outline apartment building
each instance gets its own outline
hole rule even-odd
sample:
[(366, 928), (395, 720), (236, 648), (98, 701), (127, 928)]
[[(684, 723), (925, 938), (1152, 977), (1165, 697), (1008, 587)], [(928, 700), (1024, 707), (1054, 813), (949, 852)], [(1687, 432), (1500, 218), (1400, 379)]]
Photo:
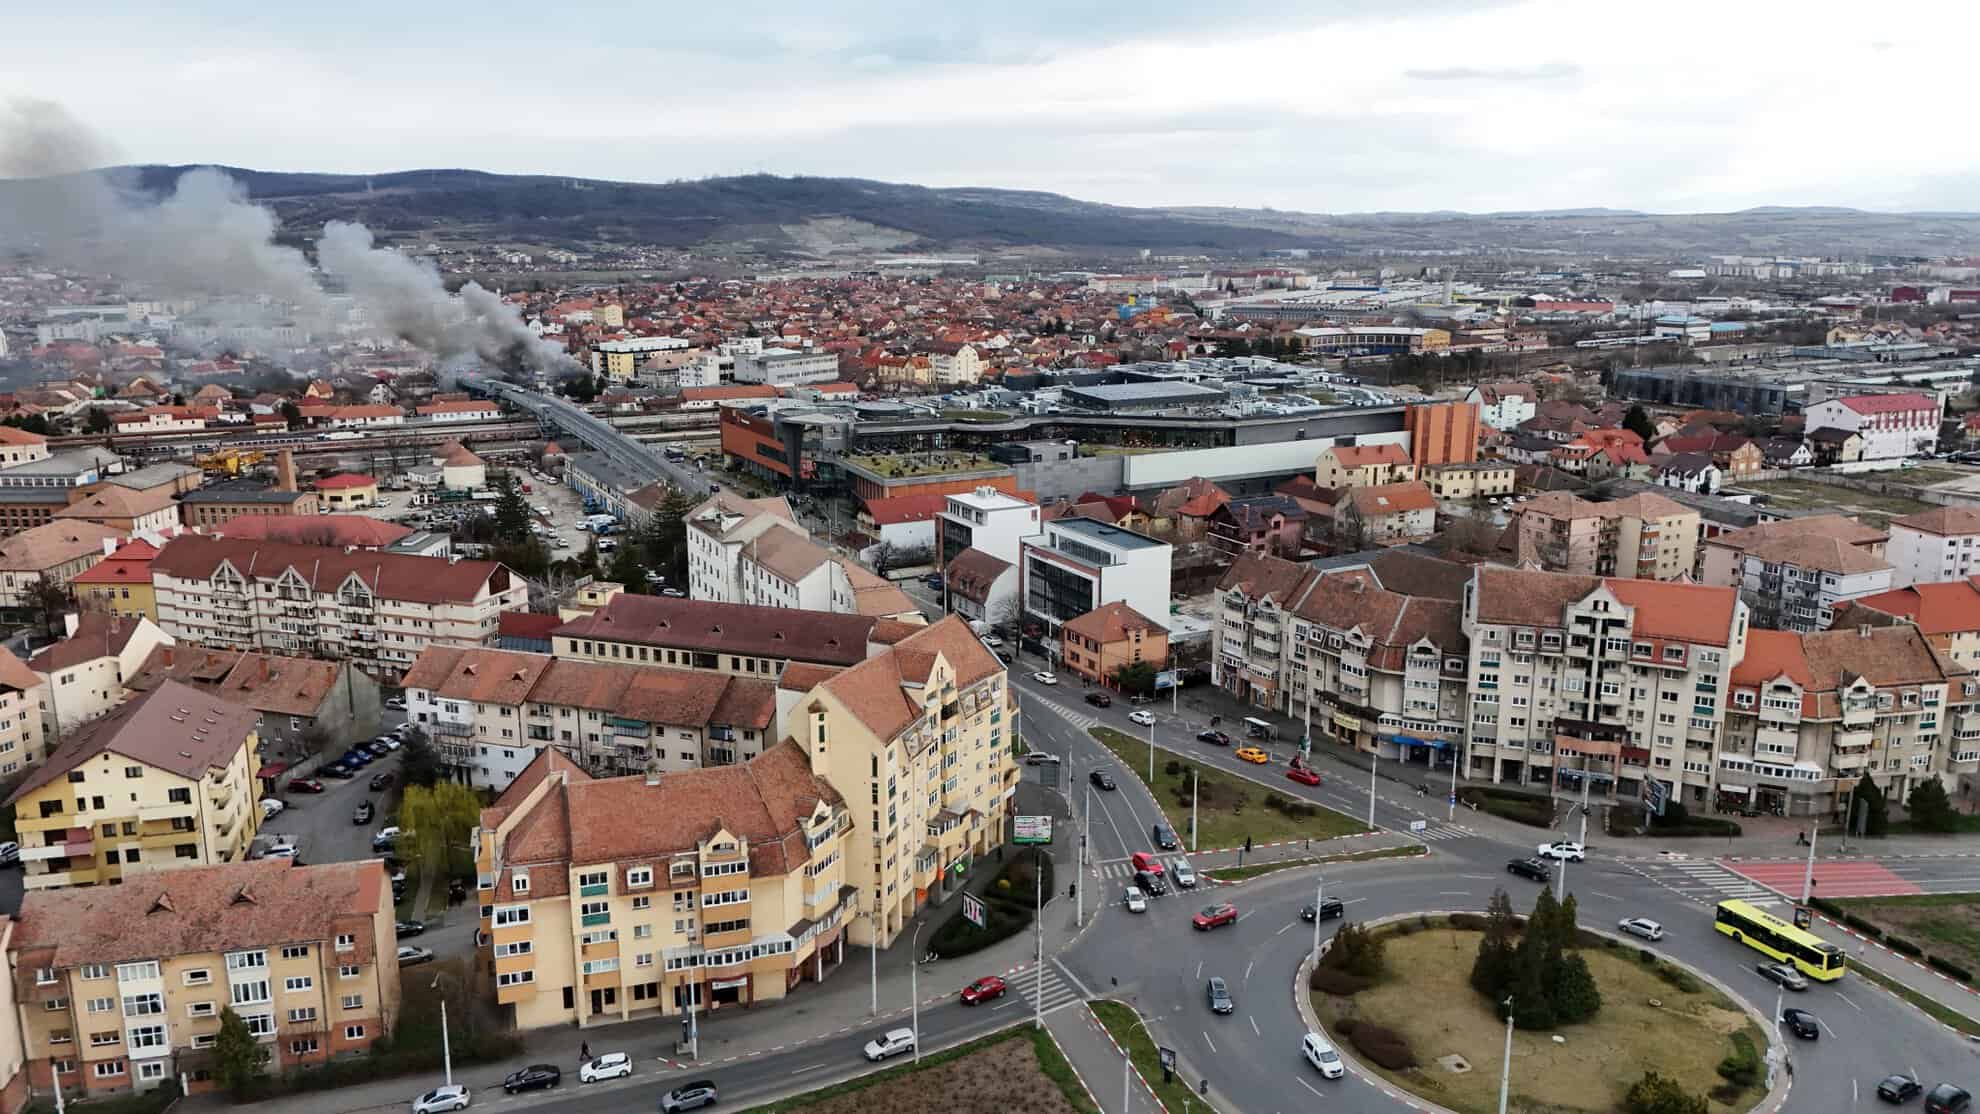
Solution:
[(146, 618), (123, 618), (96, 612), (64, 615), (66, 638), (37, 652), (27, 664), (42, 681), (39, 691), (44, 747), (51, 747), (67, 732), (116, 708), (128, 695), (124, 681), (135, 674), (156, 647), (173, 643), (172, 637)]
[(1942, 408), (1938, 400), (1918, 392), (1880, 395), (1858, 395), (1819, 402), (1806, 408), (1805, 427), (1810, 433), (1826, 429), (1850, 431), (1863, 439), (1861, 459), (1885, 459), (1907, 457), (1936, 451)]
[(1892, 801), (1902, 802), (1914, 786), (1945, 771), (1955, 776), (1980, 771), (1980, 711), (1974, 708), (1974, 687), (1965, 670), (1946, 661), (1917, 627), (1904, 625), (1807, 632), (1752, 630), (1745, 658), (1732, 674), (1731, 702), (1720, 754), (1717, 789), (1727, 807), (1750, 806), (1771, 813), (1841, 820), (1847, 797), (1860, 777), (1870, 776)]
[(1357, 487), (1406, 482), (1416, 479), (1418, 468), (1403, 445), (1386, 443), (1366, 445), (1337, 445), (1321, 450), (1315, 466), (1315, 484), (1323, 488)]
[(804, 528), (793, 520), (788, 506), (781, 498), (747, 501), (720, 492), (688, 517), (691, 599), (894, 618), (919, 623), (920, 611), (901, 589), (854, 562), (812, 541)]
[(710, 672), (776, 679), (792, 663), (842, 668), (858, 663), (899, 635), (908, 625), (865, 616), (663, 597), (619, 595), (597, 611), (557, 627), (550, 633), (555, 656), (605, 662), (673, 666)]
[(735, 355), (734, 380), (740, 384), (765, 384), (775, 387), (793, 387), (833, 382), (839, 378), (839, 359), (837, 353), (804, 351), (769, 346), (759, 353)]
[(858, 911), (848, 844), (860, 840), (842, 796), (813, 770), (799, 744), (786, 740), (744, 764), (720, 768), (594, 780), (555, 749), (544, 750), (482, 816), (476, 837), (483, 959), (492, 973), (497, 1001), (518, 1029), (575, 1024), (580, 1027), (783, 999), (804, 980), (822, 981), (844, 961), (847, 924)]
[(1426, 483), (1437, 498), (1455, 500), (1509, 496), (1516, 488), (1516, 468), (1511, 462), (1502, 460), (1479, 461), (1429, 466), (1421, 470), (1420, 478)]
[(104, 558), (105, 542), (123, 539), (122, 532), (90, 523), (64, 521), (35, 526), (0, 540), (0, 608), (31, 609), (37, 606), (39, 590), (45, 584), (60, 588)]
[(1515, 562), (1535, 564), (1549, 571), (1582, 575), (1667, 580), (1694, 573), (1701, 515), (1663, 495), (1647, 492), (1608, 502), (1591, 502), (1562, 491), (1535, 496), (1517, 508), (1513, 533)]
[(857, 905), (864, 918), (849, 928), (854, 944), (890, 947), (920, 909), (959, 888), (970, 863), (1004, 844), (1019, 772), (1011, 756), (1017, 716), (1003, 665), (958, 617), (950, 616), (908, 636), (893, 647), (818, 684), (801, 702), (790, 732), (810, 755), (811, 771), (841, 792), (853, 824), (843, 839), (846, 884), (866, 891)]
[(283, 765), (308, 755), (323, 738), (336, 742), (372, 736), (379, 728), (382, 704), (378, 681), (351, 663), (181, 645), (162, 645), (154, 649), (134, 674), (127, 674), (123, 686), (132, 692), (148, 692), (168, 681), (176, 681), (253, 710), (258, 714), (258, 729), (263, 756), (272, 760), (262, 769), (262, 778), (276, 777)]
[(971, 546), (962, 550), (944, 566), (944, 595), (949, 610), (968, 620), (1001, 625), (1009, 623), (1016, 615), (1018, 577), (1016, 565)]
[(1892, 570), (1888, 561), (1836, 538), (1788, 535), (1751, 542), (1741, 553), (1741, 594), (1753, 612), (1755, 622), (1776, 630), (1813, 631), (1827, 628), (1833, 620), (1835, 608), (1844, 601), (1885, 591), (1891, 586)]
[(1169, 640), (1166, 628), (1136, 611), (1125, 603), (1116, 601), (1066, 623), (1061, 627), (1062, 654), (1061, 663), (1067, 671), (1091, 683), (1111, 685), (1116, 674), (1124, 666), (1146, 664), (1157, 670), (1165, 669), (1168, 660)]
[(1853, 629), (1866, 624), (1875, 626), (1916, 625), (1940, 655), (1956, 665), (1969, 670), (1980, 671), (1980, 582), (1970, 578), (1938, 583), (1919, 583), (1857, 598), (1836, 607), (1833, 629)]
[(1463, 628), (1469, 640), (1469, 778), (1580, 790), (1585, 778), (1592, 792), (1636, 796), (1647, 777), (1661, 781), (1676, 799), (1702, 806), (1710, 800), (1730, 673), (1743, 658), (1748, 639), (1748, 611), (1733, 589), (1676, 582), (1602, 578), (1479, 565), (1464, 598)]
[(938, 564), (946, 568), (965, 550), (973, 548), (1011, 565), (1018, 564), (1020, 543), (1023, 539), (1040, 533), (1040, 509), (1034, 502), (989, 486), (983, 486), (967, 492), (944, 495), (945, 504), (935, 523)]
[(1889, 537), (1886, 556), (1892, 567), (1892, 587), (1901, 588), (1914, 584), (1960, 580), (1980, 573), (1980, 511), (1958, 507), (1941, 507), (1932, 510), (1892, 519), (1889, 523)]
[(377, 860), (304, 866), (275, 857), (251, 862), (189, 867), (128, 877), (121, 885), (26, 893), (7, 950), (29, 1073), (35, 1091), (62, 1090), (91, 1097), (151, 1089), (182, 1073), (195, 1093), (215, 1087), (213, 1054), (223, 1009), (233, 1008), (270, 1052), (269, 1069), (276, 1073), (363, 1051), (388, 1035), (401, 999), (392, 903), (383, 865)]
[(144, 538), (130, 538), (120, 541), (107, 539), (103, 544), (106, 555), (94, 565), (69, 579), (80, 608), (124, 617), (157, 619), (155, 599), (151, 582), (150, 566), (160, 549)]
[(1530, 384), (1501, 382), (1477, 385), (1464, 400), (1480, 406), (1480, 419), (1485, 425), (1500, 431), (1512, 431), (1537, 414), (1537, 401), (1534, 389)]
[(528, 584), (500, 563), (239, 539), (186, 536), (171, 540), (151, 565), (160, 626), (173, 636), (210, 646), (349, 660), (377, 676), (397, 676), (429, 645), (477, 646), (494, 643), (500, 613), (527, 607)]
[[(47, 745), (41, 723), (41, 691), (45, 682), (22, 661), (0, 646), (0, 777), (10, 776), (41, 760), (46, 753)], [(4, 1045), (0, 1045), (0, 1067), (4, 1067)], [(0, 1092), (4, 1092), (4, 1071), (0, 1071)]]
[(252, 710), (176, 682), (170, 682), (69, 733), (41, 764), (32, 769), (11, 795), (27, 890), (117, 883), (157, 871), (242, 860), (260, 824), (256, 715)]
[(1404, 410), (1405, 431), (1408, 435), (1411, 459), (1418, 468), (1477, 460), (1481, 408), (1468, 400), (1408, 404)]
[(1337, 551), (1350, 551), (1395, 545), (1429, 538), (1435, 532), (1437, 503), (1428, 486), (1420, 481), (1351, 488), (1335, 507), (1334, 538)]
[(745, 546), (773, 527), (783, 525), (808, 538), (808, 533), (798, 524), (787, 500), (780, 496), (756, 500), (745, 499), (727, 491), (720, 491), (687, 514), (689, 593), (692, 599), (734, 603), (745, 602), (741, 569), (742, 552)]
[(452, 773), (473, 787), (502, 791), (545, 749), (554, 748), (597, 777), (654, 771), (673, 772), (748, 761), (781, 736), (777, 689), (773, 679), (709, 675), (685, 669), (556, 659), (549, 655), (500, 650), (429, 647), (402, 679), (409, 720), (425, 728)]
[(1056, 643), (1059, 625), (1108, 603), (1122, 600), (1142, 614), (1165, 620), (1168, 614), (1173, 546), (1131, 530), (1080, 517), (1069, 517), (1041, 523), (1041, 533), (1020, 542), (1019, 581), (1020, 623), (1040, 627), (1045, 642)]

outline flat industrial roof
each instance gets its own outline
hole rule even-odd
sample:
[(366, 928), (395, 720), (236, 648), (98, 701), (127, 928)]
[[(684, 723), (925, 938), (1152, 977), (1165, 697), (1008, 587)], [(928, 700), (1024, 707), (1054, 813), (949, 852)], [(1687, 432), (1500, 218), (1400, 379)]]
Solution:
[(1226, 392), (1193, 384), (1162, 382), (1141, 382), (1091, 386), (1069, 386), (1062, 389), (1066, 395), (1083, 398), (1102, 403), (1117, 402), (1170, 400), (1178, 402), (1222, 400)]
[(1120, 549), (1145, 549), (1169, 544), (1127, 529), (1098, 521), (1081, 517), (1068, 517), (1055, 520), (1049, 524), (1052, 529), (1060, 533), (1069, 533)]

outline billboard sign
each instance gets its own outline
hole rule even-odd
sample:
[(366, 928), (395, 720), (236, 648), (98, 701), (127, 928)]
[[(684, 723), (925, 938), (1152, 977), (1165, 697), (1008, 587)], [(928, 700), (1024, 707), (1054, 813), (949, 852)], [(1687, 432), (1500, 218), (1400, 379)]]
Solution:
[(1050, 844), (1052, 841), (1051, 816), (1019, 816), (1014, 817), (1014, 831), (1013, 842), (1022, 845)]
[(986, 912), (982, 901), (973, 895), (965, 893), (963, 897), (962, 913), (965, 919), (980, 929), (986, 927)]

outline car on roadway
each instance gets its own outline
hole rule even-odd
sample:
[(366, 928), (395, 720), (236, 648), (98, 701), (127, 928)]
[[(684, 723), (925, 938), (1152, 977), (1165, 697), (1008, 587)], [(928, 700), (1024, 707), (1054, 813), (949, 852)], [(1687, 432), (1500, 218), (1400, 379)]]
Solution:
[(1059, 755), (1044, 751), (1033, 750), (1027, 752), (1024, 757), (1026, 765), (1059, 765), (1062, 760)]
[(1112, 791), (1116, 789), (1116, 784), (1110, 772), (1103, 768), (1090, 771), (1089, 780), (1091, 784), (1100, 789), (1107, 791)]
[(281, 858), (296, 859), (298, 852), (298, 847), (293, 841), (293, 837), (284, 836), (278, 838), (263, 854), (263, 858)]
[(1085, 694), (1084, 701), (1090, 705), (1097, 707), (1110, 707), (1112, 703), (1111, 695), (1103, 691), (1093, 691)]
[(1156, 823), (1151, 828), (1151, 840), (1159, 850), (1171, 851), (1179, 849), (1179, 844), (1172, 830), (1164, 823)]
[(1877, 1096), (1887, 1103), (1902, 1104), (1919, 1095), (1923, 1090), (1922, 1086), (1916, 1079), (1906, 1075), (1893, 1074), (1880, 1081), (1876, 1089)]
[(372, 841), (374, 845), (395, 843), (402, 833), (401, 827), (397, 825), (388, 825), (375, 832)]
[(868, 1042), (863, 1048), (863, 1056), (870, 1062), (879, 1062), (896, 1055), (912, 1051), (915, 1046), (915, 1035), (913, 1029), (897, 1028), (887, 1032), (880, 1037)]
[(1197, 741), (1222, 746), (1229, 746), (1232, 742), (1232, 737), (1223, 732), (1211, 729), (1207, 729), (1197, 733), (1196, 737)]
[(1551, 869), (1546, 863), (1536, 858), (1514, 859), (1508, 862), (1506, 868), (1508, 873), (1544, 883), (1551, 879)]
[(1302, 765), (1290, 768), (1286, 775), (1288, 779), (1309, 786), (1318, 786), (1322, 784), (1323, 778), (1321, 774), (1310, 767)]
[(1808, 987), (1807, 981), (1794, 969), (1784, 964), (1776, 963), (1763, 963), (1756, 965), (1756, 970), (1763, 978), (1776, 983), (1786, 989), (1796, 991), (1805, 991)]
[(1241, 760), (1255, 764), (1265, 764), (1269, 762), (1269, 757), (1263, 749), (1255, 747), (1248, 746), (1239, 748), (1234, 752), (1235, 756)]
[(1144, 709), (1138, 709), (1130, 713), (1129, 718), (1132, 723), (1143, 726), (1153, 726), (1156, 722), (1154, 714)]
[(561, 1070), (554, 1065), (544, 1064), (535, 1064), (517, 1070), (508, 1074), (502, 1084), (505, 1093), (513, 1094), (528, 1090), (556, 1087), (561, 1084)]
[(1927, 1094), (1923, 1108), (1926, 1114), (1963, 1114), (1971, 1107), (1971, 1096), (1965, 1089), (1949, 1084), (1943, 1083), (1936, 1086)]
[(372, 801), (367, 799), (362, 801), (354, 808), (353, 821), (356, 826), (364, 826), (371, 822), (375, 814), (375, 807)]
[(633, 1063), (630, 1055), (623, 1052), (609, 1052), (594, 1058), (580, 1066), (579, 1077), (581, 1083), (595, 1082), (628, 1076), (632, 1073)]
[(1168, 891), (1167, 883), (1162, 876), (1144, 871), (1139, 871), (1134, 874), (1133, 878), (1137, 887), (1150, 897), (1158, 897), (1166, 895)]
[(389, 771), (383, 771), (370, 777), (368, 784), (371, 790), (381, 790), (390, 786), (394, 779), (394, 774)]
[(272, 818), (286, 809), (286, 803), (277, 798), (263, 798), (259, 802), (264, 821)]
[(1128, 886), (1125, 891), (1123, 901), (1125, 908), (1132, 913), (1144, 913), (1147, 909), (1147, 900), (1141, 891), (1135, 886)]
[(1309, 1032), (1302, 1038), (1301, 1051), (1303, 1056), (1324, 1078), (1337, 1079), (1345, 1076), (1345, 1067), (1337, 1051), (1325, 1038), (1314, 1032)]
[(1574, 862), (1581, 862), (1585, 860), (1585, 847), (1581, 843), (1563, 840), (1550, 843), (1538, 845), (1537, 854), (1543, 857)]
[(407, 937), (420, 935), (427, 929), (424, 921), (414, 920), (405, 920), (403, 921), (395, 921), (395, 932), (398, 937)]
[(1196, 888), (1198, 881), (1198, 876), (1192, 865), (1186, 860), (1177, 860), (1174, 864), (1170, 874), (1176, 886), (1180, 888), (1189, 889)]
[(662, 1096), (659, 1107), (662, 1114), (670, 1114), (712, 1105), (717, 1101), (717, 1088), (715, 1082), (708, 1080), (700, 1080), (683, 1084), (672, 1089)]
[(1032, 676), (1034, 681), (1044, 685), (1052, 686), (1057, 685), (1058, 681), (1055, 674), (1049, 671), (1037, 671)]
[(1131, 858), (1131, 865), (1133, 870), (1138, 872), (1145, 871), (1152, 874), (1159, 875), (1164, 874), (1164, 867), (1159, 857), (1149, 852), (1134, 852)]
[(1650, 919), (1637, 917), (1621, 920), (1618, 925), (1619, 931), (1655, 942), (1663, 938), (1664, 930), (1660, 923)]
[(962, 990), (960, 998), (963, 1005), (972, 1005), (989, 1000), (1002, 997), (1009, 991), (1005, 980), (997, 976), (986, 976), (978, 979)]
[(1816, 1016), (1808, 1011), (1795, 1007), (1788, 1007), (1782, 1011), (1780, 1019), (1784, 1026), (1798, 1038), (1808, 1040), (1818, 1040), (1820, 1035), (1820, 1025)]
[(398, 964), (402, 966), (410, 966), (430, 962), (435, 958), (432, 949), (410, 945), (400, 945), (396, 952)]
[(292, 793), (322, 794), (326, 789), (320, 780), (309, 778), (297, 778), (290, 781), (287, 786), (287, 790)]
[(1229, 902), (1222, 902), (1202, 908), (1192, 919), (1192, 924), (1195, 929), (1206, 931), (1217, 927), (1236, 923), (1239, 915), (1235, 905)]
[(1305, 903), (1300, 912), (1300, 916), (1303, 921), (1311, 923), (1317, 920), (1337, 919), (1344, 917), (1345, 907), (1343, 900), (1335, 898), (1325, 898), (1317, 906), (1313, 903)]
[(320, 772), (325, 776), (341, 780), (347, 780), (354, 777), (354, 769), (340, 762), (336, 762), (321, 768)]
[(407, 701), (402, 697), (393, 697), (387, 699), (384, 703), (385, 707), (392, 710), (403, 711), (407, 709)]
[(465, 1085), (446, 1085), (426, 1092), (413, 1100), (410, 1109), (410, 1114), (444, 1114), (465, 1109), (471, 1104), (471, 1093)]
[(1235, 1004), (1224, 980), (1220, 977), (1212, 976), (1207, 980), (1206, 987), (1207, 1002), (1212, 1012), (1221, 1015), (1227, 1015), (1234, 1012)]

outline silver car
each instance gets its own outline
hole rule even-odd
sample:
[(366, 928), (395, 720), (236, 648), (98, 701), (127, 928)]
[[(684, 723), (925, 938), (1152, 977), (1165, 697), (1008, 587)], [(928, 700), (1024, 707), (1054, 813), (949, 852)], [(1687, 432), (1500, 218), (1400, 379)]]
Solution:
[(1618, 927), (1620, 931), (1654, 942), (1663, 939), (1664, 929), (1658, 922), (1645, 918), (1628, 918), (1620, 921)]

